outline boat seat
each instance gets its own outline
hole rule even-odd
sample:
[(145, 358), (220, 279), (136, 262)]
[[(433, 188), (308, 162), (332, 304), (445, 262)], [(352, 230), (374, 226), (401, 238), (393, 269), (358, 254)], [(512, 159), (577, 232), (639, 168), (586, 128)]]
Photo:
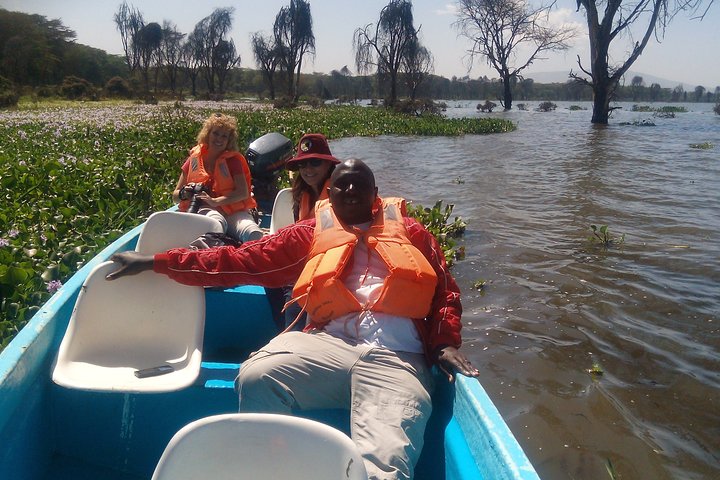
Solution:
[(153, 254), (166, 251), (171, 248), (186, 247), (204, 233), (212, 232), (223, 233), (223, 225), (215, 219), (204, 215), (174, 211), (161, 211), (151, 214), (144, 225), (137, 242), (136, 251), (145, 254)]
[(246, 479), (341, 480), (368, 480), (362, 458), (351, 439), (341, 432), (327, 425), (313, 420), (285, 415), (249, 413), (237, 413), (211, 416), (193, 422), (184, 427), (173, 436), (162, 455), (152, 476), (152, 480), (185, 480), (205, 478), (216, 480)]
[(270, 234), (274, 234), (280, 229), (294, 223), (292, 189), (290, 188), (285, 188), (280, 190), (276, 196), (273, 206), (269, 231)]
[[(53, 381), (62, 386), (84, 390), (134, 392), (161, 392), (178, 390), (193, 384), (200, 371), (205, 314), (205, 293), (202, 287), (186, 286), (150, 271), (109, 281), (104, 278), (118, 267), (114, 262), (104, 262), (93, 269), (84, 282), (58, 353), (52, 375)], [(158, 375), (139, 379), (135, 371), (161, 367), (166, 370)]]

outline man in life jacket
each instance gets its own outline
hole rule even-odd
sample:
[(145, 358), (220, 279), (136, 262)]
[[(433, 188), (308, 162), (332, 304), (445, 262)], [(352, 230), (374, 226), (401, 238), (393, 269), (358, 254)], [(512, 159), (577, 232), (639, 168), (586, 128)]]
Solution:
[(229, 286), (254, 283), (273, 288), (295, 282), (294, 298), (308, 313), (308, 324), (303, 332), (287, 331), (277, 336), (242, 364), (237, 381), (240, 412), (269, 412), (290, 414), (294, 409), (343, 408), (350, 410), (352, 438), (361, 453), (370, 479), (411, 479), (422, 448), (425, 426), (432, 410), (431, 397), (434, 380), (429, 366), (436, 364), (452, 382), (455, 372), (476, 378), (480, 373), (460, 351), (461, 309), (459, 289), (447, 268), (440, 246), (432, 235), (417, 221), (406, 216), (402, 199), (379, 199), (372, 171), (360, 160), (349, 160), (337, 166), (330, 179), (329, 200), (316, 205), (316, 218), (293, 224), (272, 235), (242, 246), (193, 251), (176, 249), (150, 257), (127, 251), (111, 258), (121, 265), (108, 279), (152, 269), (185, 284)]

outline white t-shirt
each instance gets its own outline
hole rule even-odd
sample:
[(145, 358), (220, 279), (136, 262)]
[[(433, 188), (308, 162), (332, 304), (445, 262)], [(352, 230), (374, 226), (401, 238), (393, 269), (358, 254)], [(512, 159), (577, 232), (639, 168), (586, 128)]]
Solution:
[[(376, 252), (369, 250), (364, 242), (359, 241), (344, 273), (344, 283), (347, 288), (357, 299), (359, 303), (369, 309), (344, 315), (329, 322), (324, 328), (326, 332), (342, 339), (386, 348), (390, 350), (417, 353), (423, 353), (423, 345), (413, 321), (409, 318), (369, 310), (381, 293), (383, 282), (388, 273), (387, 266)], [(370, 223), (355, 226), (366, 231)]]

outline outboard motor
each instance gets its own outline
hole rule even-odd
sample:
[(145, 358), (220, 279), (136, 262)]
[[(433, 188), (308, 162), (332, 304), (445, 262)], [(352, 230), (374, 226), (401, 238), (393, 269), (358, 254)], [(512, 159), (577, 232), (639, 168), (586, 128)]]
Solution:
[(252, 175), (253, 193), (260, 209), (263, 212), (270, 212), (276, 195), (279, 190), (278, 184), (279, 176), (285, 168), (285, 163), (293, 155), (293, 144), (290, 139), (277, 132), (272, 132), (259, 137), (250, 144), (245, 155)]

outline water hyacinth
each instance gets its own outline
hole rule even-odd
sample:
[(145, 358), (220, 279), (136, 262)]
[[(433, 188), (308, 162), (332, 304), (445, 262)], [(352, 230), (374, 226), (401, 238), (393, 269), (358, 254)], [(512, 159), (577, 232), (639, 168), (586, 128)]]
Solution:
[(6, 194), (0, 206), (0, 225), (13, 225), (13, 236), (7, 231), (0, 241), (0, 298), (0, 347), (4, 346), (40, 305), (82, 265), (124, 232), (143, 221), (151, 213), (172, 206), (171, 193), (182, 165), (204, 120), (212, 113), (221, 111), (237, 117), (240, 149), (245, 150), (251, 141), (268, 132), (279, 132), (296, 142), (307, 131), (320, 131), (332, 139), (348, 136), (405, 135), (454, 135), (511, 131), (513, 123), (495, 119), (453, 119), (408, 117), (380, 108), (345, 106), (315, 109), (274, 110), (267, 104), (240, 102), (178, 102), (153, 105), (126, 103), (75, 103), (63, 107), (29, 108), (21, 105), (17, 110), (0, 111), (0, 186)]
[(52, 280), (48, 283), (46, 288), (49, 293), (54, 293), (62, 287), (62, 282), (58, 280)]

